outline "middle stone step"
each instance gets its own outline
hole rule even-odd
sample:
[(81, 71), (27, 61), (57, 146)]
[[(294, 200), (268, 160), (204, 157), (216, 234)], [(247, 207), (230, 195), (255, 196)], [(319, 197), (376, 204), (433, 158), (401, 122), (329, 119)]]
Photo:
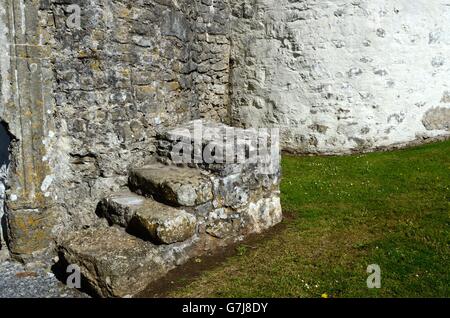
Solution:
[(170, 244), (184, 241), (190, 238), (195, 234), (196, 230), (197, 221), (195, 216), (183, 210), (168, 206), (149, 198), (145, 198), (134, 193), (126, 191), (124, 192), (112, 194), (101, 201), (98, 207), (97, 212), (100, 216), (104, 217), (112, 224), (119, 225), (126, 228), (127, 232), (144, 240), (150, 241), (157, 244)]
[(212, 183), (206, 172), (198, 169), (177, 167), (178, 166), (169, 166), (159, 163), (145, 166), (141, 168), (133, 169), (130, 173), (129, 184), (132, 191), (145, 196), (151, 196), (160, 201), (173, 206), (177, 206), (192, 207), (200, 205), (213, 200), (213, 188)]

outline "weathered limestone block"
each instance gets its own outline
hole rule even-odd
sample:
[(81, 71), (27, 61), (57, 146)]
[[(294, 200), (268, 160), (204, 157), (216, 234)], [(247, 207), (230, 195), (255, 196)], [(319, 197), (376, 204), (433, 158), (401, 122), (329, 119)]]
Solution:
[(7, 212), (7, 232), (10, 251), (13, 255), (21, 258), (30, 256), (34, 252), (42, 250), (49, 247), (52, 241), (52, 230), (55, 225), (56, 221), (54, 213), (49, 211), (42, 212), (35, 210), (20, 210), (22, 211)]
[(195, 216), (183, 210), (178, 210), (168, 206), (163, 205), (153, 201), (154, 208), (146, 207), (137, 211), (131, 221), (128, 228), (128, 232), (133, 234), (141, 238), (155, 242), (155, 243), (170, 244), (187, 240), (195, 234), (197, 222)]
[(5, 247), (0, 249), (0, 262), (3, 262), (9, 259), (10, 256), (7, 248)]
[(238, 212), (229, 208), (219, 208), (209, 213), (205, 226), (205, 232), (210, 235), (216, 238), (223, 239), (234, 237), (238, 237), (243, 226), (244, 220), (241, 213)]
[(260, 174), (255, 171), (248, 171), (223, 177), (221, 176), (213, 176), (212, 178), (214, 190), (214, 201), (223, 206), (237, 208), (244, 206), (249, 202), (260, 199), (261, 197), (278, 192), (281, 179), (281, 172), (279, 171), (275, 174), (270, 175)]
[(123, 297), (137, 293), (145, 288), (149, 281), (157, 279), (166, 273), (164, 261), (157, 247), (150, 243), (139, 239), (126, 233), (120, 229), (112, 227), (108, 228), (93, 228), (71, 233), (65, 237), (59, 245), (58, 251), (67, 263), (79, 266), (82, 274), (88, 286), (81, 286), (92, 288), (94, 292), (103, 297)]
[(253, 201), (246, 202), (246, 204), (239, 208), (222, 207), (214, 210), (209, 213), (206, 219), (205, 228), (206, 233), (216, 238), (225, 239), (235, 238), (237, 240), (250, 234), (256, 233), (260, 233), (280, 223), (283, 219), (282, 210), (279, 194), (273, 193), (271, 197), (258, 197)]
[(176, 206), (183, 206), (190, 207), (202, 204), (212, 200), (212, 185), (208, 177), (198, 170), (187, 168), (181, 168), (174, 166), (168, 166), (161, 164), (152, 164), (139, 169), (132, 170), (130, 174), (130, 186), (139, 193), (144, 195), (153, 196), (160, 201)]
[(170, 244), (183, 241), (193, 236), (195, 233), (197, 221), (195, 216), (183, 210), (171, 207), (148, 198), (143, 197), (128, 191), (111, 194), (100, 202), (97, 211), (100, 216), (104, 217), (112, 224), (116, 224), (126, 228), (128, 232), (142, 239), (150, 241), (156, 244)]
[(434, 108), (425, 113), (423, 120), (422, 119), (423, 124), (427, 130), (445, 130), (450, 131), (450, 108), (438, 107), (439, 108)]
[(215, 200), (219, 205), (228, 207), (237, 208), (241, 207), (247, 204), (250, 196), (250, 190), (249, 186), (242, 181), (242, 174), (235, 174), (230, 176), (222, 177), (217, 177), (213, 179), (214, 189), (214, 194)]
[(125, 192), (115, 193), (110, 195), (103, 199), (99, 204), (97, 208), (97, 213), (98, 215), (106, 218), (111, 224), (115, 224), (119, 225), (123, 227), (127, 227), (135, 213), (145, 205), (145, 198), (129, 191), (123, 191)]
[(279, 196), (275, 195), (273, 197), (267, 198), (262, 198), (255, 202), (251, 202), (248, 207), (241, 211), (247, 223), (246, 229), (251, 233), (260, 233), (272, 227), (281, 222), (283, 217), (282, 212), (281, 204)]

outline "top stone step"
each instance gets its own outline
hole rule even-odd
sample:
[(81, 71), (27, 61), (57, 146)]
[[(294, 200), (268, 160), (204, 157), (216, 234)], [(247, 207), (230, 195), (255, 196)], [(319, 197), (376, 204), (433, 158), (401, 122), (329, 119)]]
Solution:
[(213, 199), (213, 189), (212, 182), (206, 174), (198, 169), (184, 168), (156, 163), (136, 169), (130, 171), (129, 183), (130, 189), (139, 194), (146, 196), (150, 196), (159, 201), (177, 207), (194, 207), (208, 202)]
[(157, 135), (157, 158), (161, 163), (205, 169), (218, 175), (223, 176), (256, 170), (258, 168), (270, 166), (269, 174), (278, 175), (280, 155), (278, 130), (260, 129), (245, 129), (228, 126), (224, 124), (203, 120), (194, 120), (175, 128), (171, 128), (159, 131)]

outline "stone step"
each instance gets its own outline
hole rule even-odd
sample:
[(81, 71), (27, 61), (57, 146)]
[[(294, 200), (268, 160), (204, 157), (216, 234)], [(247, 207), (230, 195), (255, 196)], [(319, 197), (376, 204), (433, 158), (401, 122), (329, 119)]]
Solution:
[(156, 244), (171, 244), (187, 240), (195, 234), (196, 230), (197, 221), (195, 216), (181, 209), (174, 208), (158, 202), (152, 199), (143, 197), (128, 191), (119, 193), (115, 193), (107, 197), (100, 202), (97, 212), (100, 216), (104, 217), (112, 224), (116, 224), (126, 228), (128, 233), (132, 234), (142, 239), (150, 241)]
[[(186, 123), (179, 127), (163, 129), (157, 133), (157, 158), (160, 162), (202, 169), (223, 176), (244, 172), (251, 172), (264, 167), (267, 174), (279, 174), (279, 165), (280, 155), (278, 146), (272, 149), (272, 143), (277, 144), (276, 136), (272, 136), (269, 131), (237, 128), (205, 120), (195, 120)], [(270, 170), (271, 164), (275, 165)]]
[(173, 206), (192, 207), (207, 203), (213, 199), (213, 186), (211, 181), (207, 174), (199, 169), (183, 168), (171, 165), (165, 165), (160, 163), (156, 163), (137, 169), (133, 169), (130, 173), (129, 183), (130, 187), (134, 192), (147, 196), (152, 196), (157, 200)]
[(160, 278), (167, 273), (167, 267), (163, 257), (157, 246), (126, 233), (123, 229), (112, 227), (93, 228), (72, 232), (65, 236), (58, 245), (58, 250), (60, 257), (65, 263), (78, 266), (84, 279), (81, 287), (92, 291), (102, 297), (124, 297), (133, 295), (145, 289), (149, 283)]

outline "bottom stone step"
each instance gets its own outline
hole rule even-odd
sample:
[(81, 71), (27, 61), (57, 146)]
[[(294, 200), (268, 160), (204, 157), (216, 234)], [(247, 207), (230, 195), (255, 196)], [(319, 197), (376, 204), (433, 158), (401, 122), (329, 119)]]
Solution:
[[(74, 232), (67, 235), (58, 246), (59, 255), (66, 263), (78, 265), (89, 287), (97, 294), (103, 297), (123, 297), (129, 295), (135, 295), (176, 267), (182, 265), (190, 259), (216, 250), (224, 246), (241, 240), (252, 233), (259, 233), (281, 222), (282, 216), (280, 201), (278, 195), (270, 198), (261, 198), (244, 209), (237, 211), (222, 208), (211, 210), (203, 221), (199, 218), (196, 232), (192, 237), (184, 241), (171, 244), (155, 245), (147, 241), (142, 240), (126, 232), (124, 228), (120, 227), (93, 228)], [(165, 234), (162, 230), (152, 235), (163, 238), (167, 235), (180, 238), (179, 233), (186, 221), (178, 221), (184, 214), (180, 210), (163, 205), (150, 199), (143, 199), (133, 194), (122, 193), (111, 196), (104, 204), (117, 208), (114, 218), (123, 219), (119, 211), (127, 213), (129, 220), (127, 228), (135, 221), (148, 233), (152, 233), (155, 224), (162, 229), (173, 229)], [(176, 217), (171, 216), (165, 224), (162, 220), (166, 216), (170, 216), (172, 212), (166, 212), (167, 208), (174, 210)]]
[(78, 266), (88, 286), (80, 286), (84, 289), (89, 288), (102, 297), (124, 297), (133, 295), (145, 289), (149, 282), (156, 280), (167, 273), (167, 267), (158, 247), (128, 234), (124, 230), (113, 227), (107, 228), (94, 228), (73, 232), (66, 236), (58, 246), (58, 251), (61, 257), (69, 264), (73, 264)]
[(129, 233), (134, 235), (142, 239), (150, 241), (156, 244), (170, 244), (187, 240), (195, 234), (197, 221), (195, 216), (181, 209), (174, 208), (155, 201), (149, 198), (145, 198), (128, 191), (110, 195), (100, 202), (97, 213), (108, 219), (110, 223), (119, 225), (125, 227)]

